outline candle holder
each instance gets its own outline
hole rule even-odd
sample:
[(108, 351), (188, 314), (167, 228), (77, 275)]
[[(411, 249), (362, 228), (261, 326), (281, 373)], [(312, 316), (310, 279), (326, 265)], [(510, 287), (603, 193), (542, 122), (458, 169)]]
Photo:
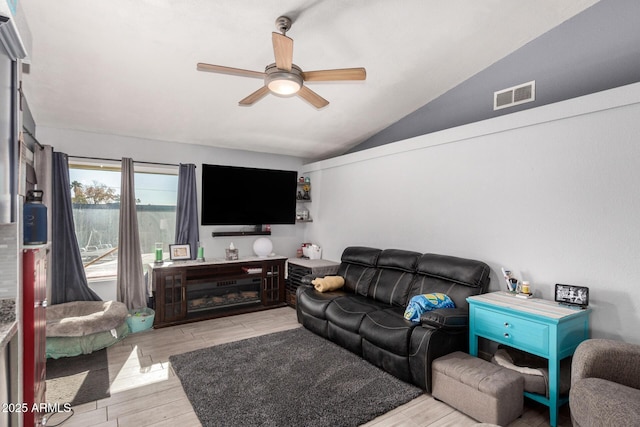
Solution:
[(200, 242), (198, 242), (197, 252), (197, 256), (196, 261), (200, 262), (204, 262), (205, 261), (204, 256), (204, 249), (200, 244)]
[(154, 263), (157, 264), (163, 264), (163, 243), (161, 242), (156, 242), (155, 245), (155, 259)]

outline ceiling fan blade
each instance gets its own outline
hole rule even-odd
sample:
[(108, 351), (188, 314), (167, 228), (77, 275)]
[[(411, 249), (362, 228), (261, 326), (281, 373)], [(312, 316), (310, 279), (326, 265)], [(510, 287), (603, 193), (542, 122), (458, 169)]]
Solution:
[(254, 92), (240, 101), (239, 100), (239, 105), (249, 106), (253, 104), (261, 99), (270, 92), (268, 88), (264, 86)]
[(277, 68), (288, 71), (291, 71), (292, 66), (293, 46), (293, 40), (285, 35), (274, 32), (272, 34), (272, 38), (275, 60)]
[(366, 80), (366, 70), (362, 67), (358, 68), (348, 68), (342, 69), (324, 70), (303, 72), (302, 74), (304, 81), (330, 81), (353, 80)]
[(229, 67), (203, 63), (197, 63), (197, 71), (205, 71), (238, 76), (260, 78), (264, 78), (266, 73), (260, 72)]
[(313, 105), (315, 107), (319, 109), (325, 107), (330, 103), (325, 99), (323, 98), (315, 92), (309, 89), (303, 85), (297, 93), (297, 95)]

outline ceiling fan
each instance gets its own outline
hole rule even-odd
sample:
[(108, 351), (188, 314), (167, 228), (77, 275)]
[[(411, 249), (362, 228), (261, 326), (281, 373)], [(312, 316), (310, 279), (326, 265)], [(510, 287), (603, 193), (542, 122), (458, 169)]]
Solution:
[(284, 34), (291, 28), (292, 20), (284, 15), (276, 19), (276, 27), (281, 33), (272, 32), (272, 40), (275, 59), (275, 63), (267, 65), (264, 72), (253, 71), (203, 63), (197, 63), (197, 70), (225, 74), (264, 79), (264, 86), (260, 88), (239, 102), (239, 105), (250, 106), (270, 93), (280, 96), (290, 96), (297, 95), (319, 109), (329, 105), (328, 101), (304, 85), (304, 82), (363, 80), (367, 77), (365, 67), (311, 71), (306, 72), (292, 62), (293, 52), (293, 40)]

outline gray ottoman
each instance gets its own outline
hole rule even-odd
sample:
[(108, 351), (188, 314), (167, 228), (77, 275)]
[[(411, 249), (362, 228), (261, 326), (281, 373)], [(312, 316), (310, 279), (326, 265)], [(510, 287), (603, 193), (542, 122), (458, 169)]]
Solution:
[(461, 352), (455, 352), (436, 359), (432, 364), (432, 396), (481, 422), (505, 426), (523, 414), (523, 402), (524, 380), (520, 375), (515, 372)]

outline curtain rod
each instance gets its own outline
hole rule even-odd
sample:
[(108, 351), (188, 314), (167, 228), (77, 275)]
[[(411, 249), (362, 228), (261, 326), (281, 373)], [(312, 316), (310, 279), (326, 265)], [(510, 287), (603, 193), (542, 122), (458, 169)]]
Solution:
[(30, 132), (28, 128), (27, 128), (23, 125), (22, 127), (25, 133), (31, 137), (34, 141), (40, 148), (40, 149), (44, 149), (44, 147), (36, 138), (34, 134)]
[[(115, 159), (92, 157), (80, 156), (76, 156), (68, 155), (71, 157), (81, 159), (97, 160), (110, 161), (121, 161), (121, 159)], [(134, 161), (134, 163), (154, 165), (167, 166), (180, 166), (180, 164), (166, 163), (152, 162), (138, 161)], [(26, 134), (29, 135), (40, 148), (40, 149), (44, 149), (44, 145), (39, 142), (33, 133), (30, 132), (29, 129), (24, 126), (23, 125), (23, 129)]]
[[(96, 160), (109, 161), (119, 162), (122, 160), (120, 159), (102, 158), (96, 157), (76, 156), (72, 155), (68, 155), (68, 157), (72, 158), (81, 159)], [(166, 163), (153, 162), (139, 161), (135, 161), (134, 159), (134, 163), (154, 165), (167, 166), (180, 166), (180, 164)]]

